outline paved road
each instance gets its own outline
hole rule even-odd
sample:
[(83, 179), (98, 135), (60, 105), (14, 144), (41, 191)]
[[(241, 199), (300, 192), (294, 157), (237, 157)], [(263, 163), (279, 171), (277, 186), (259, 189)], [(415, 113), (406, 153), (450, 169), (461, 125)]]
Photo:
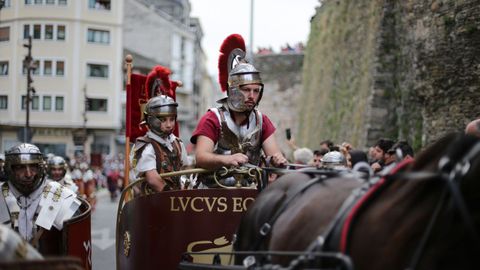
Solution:
[(97, 201), (96, 208), (92, 216), (92, 230), (91, 232), (93, 249), (92, 252), (92, 258), (93, 270), (116, 270), (115, 261), (115, 233), (116, 215), (118, 199), (114, 202), (111, 202), (108, 191), (106, 189), (97, 192)]

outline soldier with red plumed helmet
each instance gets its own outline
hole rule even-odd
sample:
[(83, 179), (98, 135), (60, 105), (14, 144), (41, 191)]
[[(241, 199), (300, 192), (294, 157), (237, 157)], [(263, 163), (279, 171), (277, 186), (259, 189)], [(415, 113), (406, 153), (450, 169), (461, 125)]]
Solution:
[(191, 138), (191, 142), (196, 145), (196, 158), (197, 166), (209, 169), (215, 169), (225, 166), (237, 166), (247, 163), (259, 165), (261, 160), (261, 152), (270, 157), (273, 166), (283, 166), (287, 162), (281, 153), (274, 136), (275, 128), (269, 118), (256, 109), (263, 95), (264, 87), (259, 71), (245, 59), (245, 44), (241, 35), (233, 34), (226, 38), (220, 49), (221, 54), (219, 60), (219, 81), (223, 90), (227, 93), (226, 97), (218, 101), (221, 106), (210, 109), (201, 119)]
[(181, 140), (174, 134), (177, 124), (177, 110), (178, 104), (174, 101), (175, 93), (175, 89), (179, 84), (169, 79), (170, 69), (157, 65), (147, 77), (146, 85), (150, 98), (143, 110), (143, 114), (148, 130), (145, 136), (137, 138), (131, 157), (133, 170), (136, 177), (145, 177), (148, 184), (147, 191), (153, 191), (158, 192), (168, 190), (175, 190), (181, 188), (180, 177), (161, 178), (160, 174), (180, 170), (187, 161), (187, 157), (185, 148)]

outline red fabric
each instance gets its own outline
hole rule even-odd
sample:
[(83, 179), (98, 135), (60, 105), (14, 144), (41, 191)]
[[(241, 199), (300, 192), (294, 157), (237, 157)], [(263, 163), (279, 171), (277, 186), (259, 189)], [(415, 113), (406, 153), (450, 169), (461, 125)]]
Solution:
[(126, 89), (127, 93), (126, 98), (126, 136), (130, 138), (131, 141), (133, 141), (138, 137), (142, 136), (146, 133), (147, 129), (145, 126), (140, 126), (141, 119), (142, 113), (139, 105), (147, 102), (147, 95), (144, 87), (146, 79), (146, 76), (139, 74), (131, 74), (131, 83), (126, 85)]
[[(147, 98), (151, 98), (151, 97), (163, 94), (172, 97), (176, 101), (175, 91), (178, 84), (172, 84), (172, 81), (170, 81), (169, 77), (171, 73), (170, 69), (159, 65), (156, 65), (147, 76), (145, 84), (145, 88), (148, 89), (147, 94)], [(156, 89), (151, 89), (153, 84), (156, 79), (160, 79), (161, 83), (160, 87)]]
[(220, 48), (220, 53), (218, 62), (219, 74), (219, 83), (223, 92), (227, 91), (228, 87), (228, 67), (231, 63), (228, 62), (230, 54), (234, 49), (238, 48), (245, 52), (246, 48), (244, 40), (242, 36), (238, 34), (231, 34), (224, 40)]
[[(372, 195), (376, 193), (379, 188), (384, 185), (386, 181), (385, 177), (378, 181), (375, 185), (370, 188), (365, 195), (364, 195), (357, 201), (348, 214), (348, 216), (345, 221), (342, 228), (340, 242), (340, 251), (345, 254), (347, 254), (347, 248), (349, 232), (351, 231), (351, 227), (354, 219), (359, 211), (363, 206), (371, 197)], [(402, 161), (394, 168), (392, 170), (389, 174), (394, 174), (413, 162), (414, 160), (410, 158), (407, 158)]]
[[(171, 70), (165, 67), (158, 65), (153, 67), (151, 71), (144, 80), (144, 90), (147, 100), (151, 98), (150, 95), (154, 96), (161, 95), (165, 95), (171, 97), (176, 102), (176, 88), (182, 85), (182, 83), (178, 81), (174, 81), (170, 80), (169, 76), (171, 75)], [(159, 88), (154, 89), (150, 89), (153, 85), (153, 84), (156, 79), (160, 79), (162, 82)], [(173, 132), (175, 136), (179, 137), (179, 125), (177, 120)]]
[[(200, 120), (190, 140), (194, 144), (196, 144), (198, 136), (201, 135), (205, 136), (209, 138), (216, 144), (220, 136), (220, 123), (215, 113), (209, 110)], [(276, 129), (271, 121), (266, 115), (262, 114), (262, 126), (261, 143), (263, 144), (264, 141), (275, 132)]]

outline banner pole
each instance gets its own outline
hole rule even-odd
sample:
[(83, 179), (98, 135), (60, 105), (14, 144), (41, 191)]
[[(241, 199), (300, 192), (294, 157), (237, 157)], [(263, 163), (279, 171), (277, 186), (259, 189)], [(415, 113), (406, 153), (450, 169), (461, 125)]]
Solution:
[[(130, 136), (131, 132), (126, 131), (125, 150), (124, 171), (124, 175), (123, 188), (127, 187), (129, 183), (130, 169)], [(132, 65), (133, 61), (133, 58), (130, 54), (125, 57), (127, 78), (126, 83), (127, 86), (131, 86)], [(127, 112), (126, 119), (126, 130), (128, 130), (132, 128), (130, 126), (131, 124), (128, 118), (129, 118), (131, 112), (129, 113)], [(129, 87), (126, 87), (126, 91), (128, 91)], [(129, 94), (130, 93), (127, 93), (127, 98)], [(129, 110), (130, 109), (126, 108), (127, 111)]]

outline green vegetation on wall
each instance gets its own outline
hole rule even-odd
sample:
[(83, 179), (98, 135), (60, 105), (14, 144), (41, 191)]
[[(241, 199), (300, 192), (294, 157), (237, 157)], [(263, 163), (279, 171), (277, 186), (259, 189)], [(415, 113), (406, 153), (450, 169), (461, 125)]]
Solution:
[(303, 70), (303, 90), (301, 100), (299, 135), (298, 137), (299, 145), (306, 145), (312, 148), (318, 148), (320, 140), (330, 139), (337, 143), (348, 141), (354, 145), (363, 146), (365, 142), (365, 131), (368, 102), (373, 83), (373, 73), (375, 61), (376, 37), (381, 17), (383, 1), (379, 0), (371, 1), (325, 1), (323, 5), (318, 11), (311, 24), (311, 31), (305, 54)]

